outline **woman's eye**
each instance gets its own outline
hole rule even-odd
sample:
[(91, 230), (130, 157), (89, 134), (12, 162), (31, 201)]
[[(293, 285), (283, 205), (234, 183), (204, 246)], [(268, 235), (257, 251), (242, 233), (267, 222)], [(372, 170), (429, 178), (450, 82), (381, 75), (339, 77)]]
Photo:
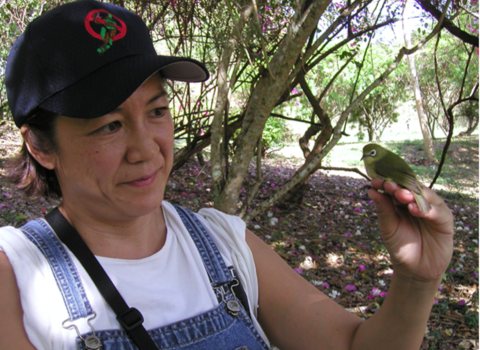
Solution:
[(160, 117), (164, 116), (167, 111), (169, 110), (168, 107), (163, 107), (159, 108), (156, 108), (151, 111), (150, 115), (153, 117)]
[(121, 123), (118, 121), (113, 122), (109, 123), (97, 130), (100, 133), (110, 133), (115, 131), (121, 127)]

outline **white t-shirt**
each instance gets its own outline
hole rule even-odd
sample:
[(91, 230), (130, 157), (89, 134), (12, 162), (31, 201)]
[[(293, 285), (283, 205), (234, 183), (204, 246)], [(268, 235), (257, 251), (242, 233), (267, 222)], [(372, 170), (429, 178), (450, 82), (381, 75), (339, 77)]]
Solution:
[[(172, 205), (164, 201), (162, 205), (167, 229), (167, 235), (165, 244), (160, 251), (145, 259), (129, 260), (97, 257), (99, 261), (129, 306), (134, 307), (141, 311), (145, 320), (144, 325), (146, 329), (153, 329), (204, 313), (218, 305), (201, 258), (196, 246)], [(77, 335), (74, 328), (64, 329), (61, 324), (69, 318), (65, 305), (50, 267), (43, 255), (26, 237), (20, 230), (12, 227), (2, 227), (0, 231), (0, 250), (4, 251), (12, 264), (17, 279), (24, 315), (24, 325), (28, 336), (33, 345), (40, 350), (75, 350), (75, 339)], [(258, 301), (258, 284), (252, 254), (245, 241), (245, 223), (237, 217), (224, 214), (214, 209), (202, 209), (197, 216), (208, 230), (228, 266), (234, 265), (248, 297), (254, 325), (267, 343), (269, 343), (255, 318)], [(88, 299), (97, 316), (91, 323), (96, 331), (111, 329), (120, 329), (116, 316), (100, 294), (83, 267), (72, 253), (67, 249), (78, 271)], [(82, 334), (92, 331), (84, 318), (73, 322)]]

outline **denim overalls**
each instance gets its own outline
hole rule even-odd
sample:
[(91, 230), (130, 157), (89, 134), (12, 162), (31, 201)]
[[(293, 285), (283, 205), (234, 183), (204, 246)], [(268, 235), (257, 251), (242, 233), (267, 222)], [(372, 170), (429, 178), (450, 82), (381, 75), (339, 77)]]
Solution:
[[(255, 329), (248, 314), (231, 289), (237, 282), (233, 267), (227, 267), (218, 249), (204, 227), (193, 213), (183, 208), (174, 206), (196, 245), (208, 274), (213, 288), (219, 302), (218, 306), (211, 310), (200, 315), (149, 331), (148, 332), (159, 349), (188, 350), (262, 350), (270, 348)], [(35, 244), (49, 262), (62, 295), (70, 317), (62, 326), (68, 327), (68, 321), (73, 321), (80, 318), (93, 319), (95, 314), (89, 302), (75, 266), (68, 253), (61, 242), (45, 221), (41, 219), (31, 221), (21, 228), (22, 232)], [(76, 341), (78, 349), (127, 350), (137, 350), (136, 346), (123, 330), (109, 330), (95, 331), (92, 326), (92, 332), (87, 334), (79, 334)]]

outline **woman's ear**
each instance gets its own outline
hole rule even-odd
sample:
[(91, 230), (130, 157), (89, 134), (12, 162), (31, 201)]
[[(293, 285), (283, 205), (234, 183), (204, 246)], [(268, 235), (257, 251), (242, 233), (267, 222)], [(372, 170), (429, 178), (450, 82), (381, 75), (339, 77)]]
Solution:
[(45, 168), (51, 170), (55, 169), (56, 165), (56, 156), (55, 152), (46, 153), (38, 149), (32, 139), (31, 134), (32, 132), (28, 126), (24, 125), (20, 129), (21, 133), (26, 145), (28, 151), (37, 162)]

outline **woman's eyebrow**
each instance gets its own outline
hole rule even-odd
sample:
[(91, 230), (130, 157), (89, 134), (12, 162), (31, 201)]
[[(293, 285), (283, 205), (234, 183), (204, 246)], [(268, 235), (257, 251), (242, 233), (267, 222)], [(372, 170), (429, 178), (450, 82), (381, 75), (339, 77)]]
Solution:
[[(157, 93), (159, 94), (156, 94), (148, 101), (147, 105), (151, 104), (152, 103), (158, 99), (164, 96), (166, 96), (168, 95), (166, 91), (163, 88), (162, 90)], [(108, 114), (116, 112), (124, 110), (123, 109), (123, 108), (119, 106), (109, 113)]]
[(163, 90), (160, 92), (151, 99), (150, 100), (148, 103), (149, 104), (164, 96), (167, 96), (167, 92), (164, 90)]

